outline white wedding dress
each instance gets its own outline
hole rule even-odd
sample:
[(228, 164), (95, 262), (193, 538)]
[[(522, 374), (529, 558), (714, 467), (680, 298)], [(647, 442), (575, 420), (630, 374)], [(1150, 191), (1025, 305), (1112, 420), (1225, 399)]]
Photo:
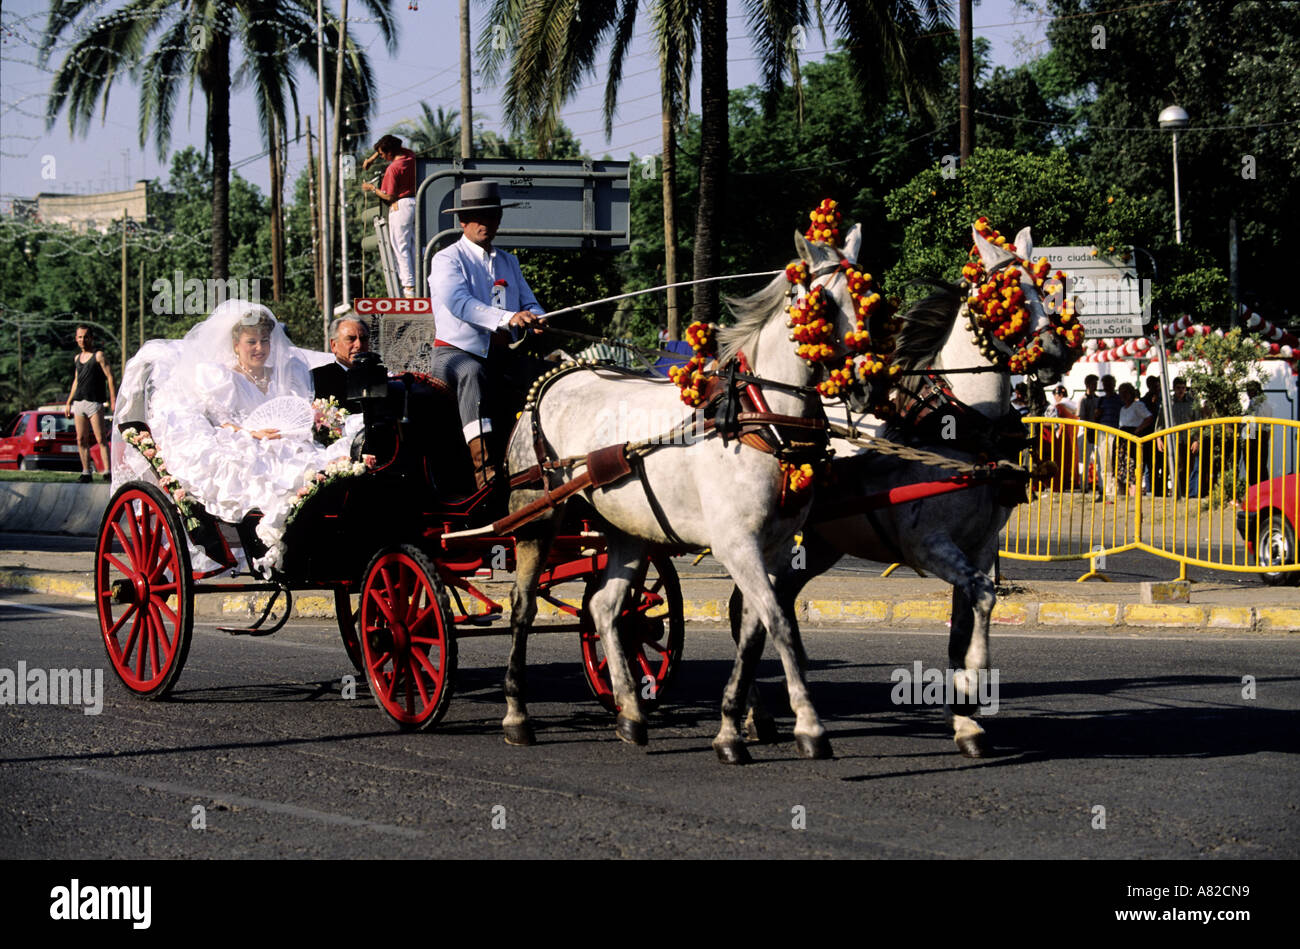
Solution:
[[(197, 326), (184, 341), (169, 341), (172, 359), (154, 357), (166, 370), (164, 378), (149, 378), (148, 423), (168, 471), (212, 515), (223, 521), (238, 522), (255, 509), (263, 514), (256, 532), (269, 551), (254, 563), (260, 568), (280, 566), (283, 560), (282, 539), (288, 515), (308, 481), (332, 461), (349, 457), (351, 442), (363, 425), (360, 415), (347, 417), (342, 437), (328, 447), (318, 444), (309, 431), (273, 439), (255, 439), (243, 425), (250, 413), (272, 399), (291, 395), (311, 401), (314, 386), (307, 364), (288, 343), (281, 327), (276, 325), (267, 367), (270, 377), (266, 393), (234, 369), (232, 360), (213, 344), (229, 337), (230, 316), (219, 308), (207, 322), (218, 321), (217, 332), (200, 333)], [(122, 454), (126, 468), (136, 477), (153, 474), (146, 460), (128, 446)], [(200, 352), (214, 362), (185, 359), (186, 344), (207, 339)], [(132, 376), (129, 363), (122, 384), (126, 388)], [(240, 426), (239, 430), (222, 427), (225, 422)]]

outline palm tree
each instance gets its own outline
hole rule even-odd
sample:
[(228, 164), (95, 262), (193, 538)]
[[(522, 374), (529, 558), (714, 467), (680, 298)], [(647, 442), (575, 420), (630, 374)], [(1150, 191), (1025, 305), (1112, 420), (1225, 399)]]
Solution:
[[(597, 54), (607, 40), (612, 41), (603, 109), (607, 137), (611, 136), (624, 60), (634, 32), (638, 0), (554, 0), (538, 4), (523, 0), (495, 0), (488, 17), (489, 28), (478, 44), (486, 76), (494, 79), (505, 60), (507, 45), (515, 51), (504, 95), (505, 113), (515, 135), (525, 129), (539, 143), (539, 157), (546, 157), (559, 124), (558, 112), (600, 61)], [(677, 133), (689, 111), (689, 92), (695, 37), (696, 0), (655, 0), (650, 9), (660, 62), (665, 253), (665, 281), (676, 282), (675, 162)], [(668, 334), (675, 339), (679, 337), (677, 293), (673, 288), (667, 294)], [(514, 38), (511, 44), (495, 42), (500, 35)]]
[[(560, 110), (595, 66), (601, 45), (612, 35), (605, 99), (606, 133), (610, 134), (624, 58), (633, 34), (637, 0), (494, 0), (487, 22), (505, 32), (483, 36), (479, 49), (492, 76), (505, 58), (505, 51), (491, 42), (496, 34), (510, 37), (513, 56), (504, 103), (510, 122), (533, 127), (543, 138), (553, 128)], [(764, 68), (764, 83), (774, 103), (787, 70), (797, 70), (797, 31), (831, 22), (854, 52), (854, 71), (860, 89), (876, 94), (890, 83), (901, 87), (909, 105), (931, 99), (938, 87), (937, 57), (923, 54), (924, 34), (950, 25), (952, 0), (746, 0), (749, 25)], [(664, 163), (672, 161), (668, 132), (684, 118), (692, 51), (697, 37), (701, 54), (701, 161), (696, 221), (695, 278), (717, 275), (718, 249), (713, 223), (721, 205), (729, 127), (727, 113), (726, 0), (654, 0), (655, 30), (660, 52), (665, 134)], [(712, 320), (717, 312), (717, 291), (711, 284), (696, 292), (695, 318)], [(684, 111), (670, 117), (674, 95), (680, 95)], [(666, 245), (674, 244), (666, 229)], [(665, 199), (666, 217), (672, 203)]]
[(461, 132), (459, 119), (460, 113), (457, 109), (446, 110), (441, 106), (432, 111), (426, 102), (421, 102), (422, 117), (417, 120), (408, 120), (392, 129), (392, 133), (404, 139), (411, 150), (422, 157), (439, 158), (450, 158), (459, 155), (459, 143)]
[[(262, 131), (274, 153), (277, 131), (287, 126), (286, 105), (292, 103), (297, 121), (293, 73), (295, 62), (316, 71), (315, 5), (308, 0), (184, 0), (171, 4), (131, 3), (124, 8), (97, 16), (101, 0), (53, 0), (39, 55), (40, 65), (47, 65), (55, 45), (69, 32), (77, 37), (56, 71), (47, 108), (47, 127), (51, 128), (66, 105), (71, 133), (85, 133), (101, 99), (105, 113), (113, 81), (125, 73), (140, 82), (139, 137), (143, 147), (152, 132), (160, 157), (168, 152), (174, 108), (183, 81), (200, 90), (207, 105), (207, 141), (213, 156), (212, 270), (216, 280), (228, 277), (229, 229), (230, 91), (242, 83), (254, 83)], [(341, 102), (365, 103), (368, 114), (373, 85), (366, 53), (349, 41), (345, 72), (352, 74)], [(364, 0), (392, 53), (396, 41), (390, 0)], [(338, 48), (339, 22), (331, 15), (323, 36), (327, 49)], [(335, 56), (326, 56), (326, 89), (332, 91)], [(232, 71), (232, 47), (242, 51), (239, 69)]]

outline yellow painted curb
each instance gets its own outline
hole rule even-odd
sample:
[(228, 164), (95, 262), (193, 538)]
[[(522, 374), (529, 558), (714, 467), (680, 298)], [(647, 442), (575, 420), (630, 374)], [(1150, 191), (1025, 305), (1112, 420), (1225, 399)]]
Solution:
[(1091, 604), (1060, 602), (1044, 602), (1039, 607), (1038, 620), (1041, 625), (1079, 625), (1102, 626), (1115, 625), (1118, 617), (1118, 603), (1095, 603)]
[(1138, 604), (1130, 604), (1124, 607), (1124, 621), (1126, 625), (1147, 626), (1201, 626), (1205, 620), (1205, 609), (1199, 606), (1184, 606), (1169, 604), (1150, 605)]
[(895, 604), (893, 612), (893, 621), (898, 622), (944, 622), (950, 618), (951, 608), (949, 603), (941, 601), (902, 601)]
[(1212, 628), (1230, 628), (1251, 629), (1253, 625), (1252, 609), (1248, 607), (1210, 607), (1207, 625)]
[(299, 617), (318, 618), (328, 618), (333, 619), (335, 615), (334, 597), (317, 594), (294, 598), (294, 614)]
[(1256, 612), (1257, 625), (1258, 629), (1300, 629), (1300, 609), (1273, 607), (1275, 608), (1257, 607)]
[(94, 601), (94, 584), (79, 577), (74, 578), (44, 573), (27, 573), (19, 571), (0, 571), (0, 588), (44, 593), (89, 601)]
[(806, 610), (808, 620), (812, 622), (884, 622), (888, 613), (888, 603), (877, 600), (851, 600), (817, 599), (807, 601)]
[(721, 599), (706, 599), (700, 600), (684, 599), (683, 604), (683, 615), (685, 620), (695, 620), (715, 622), (724, 622), (727, 617), (727, 602)]
[(999, 624), (1012, 625), (1026, 625), (1030, 620), (1030, 609), (1024, 605), (1009, 603), (998, 603), (995, 607), (991, 616), (991, 622)]

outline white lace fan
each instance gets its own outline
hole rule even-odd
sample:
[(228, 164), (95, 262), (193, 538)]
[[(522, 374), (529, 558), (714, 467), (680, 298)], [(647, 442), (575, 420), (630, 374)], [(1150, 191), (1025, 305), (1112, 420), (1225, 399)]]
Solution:
[(260, 405), (245, 418), (242, 427), (249, 430), (277, 429), (282, 436), (299, 435), (311, 435), (315, 419), (315, 412), (311, 402), (304, 398), (295, 396), (281, 396), (269, 400)]

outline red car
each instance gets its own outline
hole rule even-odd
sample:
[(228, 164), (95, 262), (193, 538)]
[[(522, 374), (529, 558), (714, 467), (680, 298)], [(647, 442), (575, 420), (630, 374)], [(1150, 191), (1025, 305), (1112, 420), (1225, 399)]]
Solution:
[[(74, 420), (64, 415), (63, 406), (46, 405), (34, 410), (25, 411), (9, 421), (0, 432), (0, 469), (81, 471)], [(105, 471), (98, 444), (91, 447), (91, 459), (97, 471)]]
[(1257, 565), (1266, 569), (1259, 575), (1269, 585), (1294, 585), (1300, 582), (1300, 572), (1288, 571), (1268, 571), (1268, 566), (1297, 565), (1297, 524), (1300, 517), (1300, 475), (1288, 474), (1254, 484), (1248, 488), (1240, 511), (1237, 516), (1237, 527)]

